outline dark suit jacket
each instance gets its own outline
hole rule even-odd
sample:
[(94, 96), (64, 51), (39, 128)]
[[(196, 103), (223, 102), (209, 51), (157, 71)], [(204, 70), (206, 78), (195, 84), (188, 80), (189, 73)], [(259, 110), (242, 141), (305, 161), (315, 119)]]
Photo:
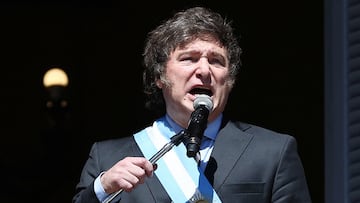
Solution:
[[(256, 126), (244, 123), (228, 121), (224, 124), (217, 137), (213, 151), (205, 172), (206, 175), (221, 199), (223, 203), (267, 203), (271, 202), (282, 203), (307, 203), (311, 202), (303, 167), (297, 151), (297, 147), (296, 140), (289, 135), (281, 134)], [(98, 142), (93, 145), (88, 159), (81, 174), (80, 181), (76, 187), (76, 193), (73, 199), (73, 203), (93, 203), (98, 202), (93, 189), (93, 181), (100, 173), (107, 170), (118, 161), (128, 156), (143, 156), (132, 136), (129, 137)], [(130, 193), (122, 192), (115, 202), (128, 203), (148, 203), (152, 202), (163, 203), (170, 203), (171, 201), (168, 195), (155, 175), (151, 178), (148, 178), (144, 184), (140, 185)]]

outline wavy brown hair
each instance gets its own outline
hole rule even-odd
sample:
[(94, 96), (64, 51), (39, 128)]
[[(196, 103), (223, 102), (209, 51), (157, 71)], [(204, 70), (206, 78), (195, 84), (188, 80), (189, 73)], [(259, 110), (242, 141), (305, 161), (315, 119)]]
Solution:
[(144, 92), (146, 95), (146, 100), (145, 107), (159, 115), (163, 115), (166, 111), (165, 104), (161, 89), (156, 86), (156, 81), (164, 76), (166, 65), (170, 55), (177, 47), (181, 47), (186, 45), (192, 41), (199, 38), (210, 37), (216, 41), (227, 50), (229, 65), (229, 70), (230, 78), (234, 83), (241, 64), (240, 58), (241, 50), (237, 38), (234, 34), (234, 31), (230, 21), (223, 17), (219, 14), (207, 8), (201, 7), (195, 7), (182, 11), (178, 12), (172, 17), (157, 27), (148, 34), (146, 41), (143, 55), (144, 59), (143, 63), (144, 67), (143, 78)]

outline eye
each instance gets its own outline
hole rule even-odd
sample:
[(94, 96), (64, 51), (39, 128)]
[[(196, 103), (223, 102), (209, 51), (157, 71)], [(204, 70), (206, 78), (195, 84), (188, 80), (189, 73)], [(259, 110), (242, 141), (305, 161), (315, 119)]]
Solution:
[(194, 61), (193, 57), (189, 56), (185, 56), (187, 57), (183, 57), (179, 60), (182, 61)]
[(180, 57), (179, 60), (179, 61), (185, 65), (189, 65), (193, 63), (196, 63), (199, 59), (200, 58), (194, 55), (184, 55)]
[(212, 64), (217, 65), (223, 67), (225, 67), (226, 63), (224, 59), (223, 58), (213, 57), (211, 58), (209, 58), (209, 63)]

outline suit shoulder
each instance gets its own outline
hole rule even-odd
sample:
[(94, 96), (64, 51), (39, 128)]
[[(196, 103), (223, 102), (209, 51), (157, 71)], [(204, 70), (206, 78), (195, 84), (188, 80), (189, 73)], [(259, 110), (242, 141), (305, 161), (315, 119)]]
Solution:
[(238, 121), (230, 121), (229, 124), (234, 126), (240, 130), (244, 132), (252, 135), (256, 137), (262, 137), (270, 139), (283, 139), (287, 140), (289, 139), (294, 140), (295, 138), (291, 135), (285, 133), (279, 132), (266, 128), (256, 125), (244, 122)]
[(115, 138), (103, 140), (98, 141), (93, 144), (95, 146), (100, 149), (102, 149), (105, 151), (107, 151), (107, 149), (115, 149), (120, 147), (123, 149), (131, 146), (132, 143), (134, 143), (134, 139), (133, 136), (126, 136), (128, 137)]

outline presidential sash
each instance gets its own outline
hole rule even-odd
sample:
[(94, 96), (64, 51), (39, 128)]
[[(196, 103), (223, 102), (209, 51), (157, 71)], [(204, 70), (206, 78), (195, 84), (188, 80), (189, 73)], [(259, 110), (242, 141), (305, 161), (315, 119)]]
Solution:
[[(186, 149), (185, 144), (181, 143), (168, 152), (161, 158), (157, 162), (158, 167), (155, 173), (171, 198), (174, 203), (193, 203), (197, 202), (220, 203), (222, 202), (203, 173), (198, 167), (195, 159), (186, 156)], [(166, 121), (164, 117), (154, 122), (152, 126), (148, 127), (134, 135), (135, 140), (146, 158), (149, 159), (156, 153), (166, 144), (170, 141), (171, 136), (176, 135), (169, 128), (165, 126)], [(163, 135), (171, 135), (168, 137)]]

